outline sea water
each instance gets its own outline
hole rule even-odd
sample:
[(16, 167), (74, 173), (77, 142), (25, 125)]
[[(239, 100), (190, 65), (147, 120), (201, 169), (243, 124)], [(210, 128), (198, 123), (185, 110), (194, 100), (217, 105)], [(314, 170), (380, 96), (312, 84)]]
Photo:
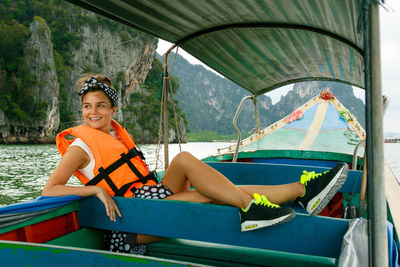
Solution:
[[(0, 206), (30, 200), (39, 197), (41, 191), (49, 176), (56, 166), (61, 158), (55, 145), (0, 145)], [(169, 162), (180, 151), (188, 151), (199, 158), (203, 158), (212, 154), (216, 153), (217, 149), (231, 145), (230, 143), (217, 142), (195, 143), (191, 143), (182, 144), (180, 149), (178, 144), (173, 144), (169, 146)], [(400, 144), (395, 143), (384, 144), (385, 154), (385, 158), (398, 180), (400, 180)], [(142, 150), (151, 169), (164, 169), (164, 164), (163, 160), (164, 156), (163, 148), (157, 153), (157, 145), (141, 145), (140, 148)], [(74, 177), (68, 181), (68, 185), (80, 185), (79, 180)]]

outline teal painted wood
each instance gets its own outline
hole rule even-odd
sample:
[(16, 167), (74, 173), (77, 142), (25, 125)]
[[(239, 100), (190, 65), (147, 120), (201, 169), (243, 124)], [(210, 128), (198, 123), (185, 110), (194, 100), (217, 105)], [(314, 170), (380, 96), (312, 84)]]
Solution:
[(248, 232), (241, 232), (238, 208), (218, 205), (166, 200), (133, 199), (125, 198), (114, 198), (122, 213), (123, 218), (118, 218), (116, 222), (111, 222), (106, 216), (105, 209), (101, 201), (94, 197), (90, 197), (80, 201), (80, 207), (78, 215), (81, 226), (110, 230), (117, 230), (154, 235), (158, 236), (179, 238), (256, 248), (260, 248), (336, 258), (339, 256), (343, 236), (348, 227), (348, 222), (344, 220), (298, 214), (295, 219), (285, 224)]
[(325, 267), (330, 266), (332, 267), (337, 266), (337, 260), (334, 258), (323, 257), (311, 255), (299, 254), (277, 251), (253, 248), (220, 244), (206, 242), (177, 239), (166, 239), (162, 241), (150, 244), (148, 255), (179, 260), (186, 257), (195, 258), (197, 263), (208, 263), (213, 266), (254, 266), (307, 267), (314, 266)]
[(95, 266), (99, 267), (104, 266), (188, 266), (188, 262), (183, 262), (161, 259), (150, 257), (125, 254), (123, 255), (115, 253), (101, 251), (82, 249), (74, 249), (65, 247), (46, 245), (18, 242), (2, 241), (0, 243), (0, 257), (2, 266), (37, 266), (41, 267), (46, 266)]
[[(263, 163), (240, 163), (218, 162), (205, 162), (209, 165), (216, 169), (230, 179), (235, 184), (244, 184), (267, 185), (275, 185), (296, 182), (300, 181), (300, 177), (304, 170), (310, 171), (314, 171), (317, 173), (323, 172), (329, 170), (329, 168), (319, 167), (307, 167), (291, 165), (282, 165)], [(360, 192), (362, 172), (358, 171), (349, 171), (348, 177), (345, 183), (339, 191), (344, 192)]]

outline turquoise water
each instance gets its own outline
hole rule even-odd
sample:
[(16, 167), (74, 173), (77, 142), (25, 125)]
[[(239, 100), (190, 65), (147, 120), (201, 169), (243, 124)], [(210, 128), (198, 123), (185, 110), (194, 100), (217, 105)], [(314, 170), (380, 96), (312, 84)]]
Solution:
[(8, 204), (18, 202), (24, 200), (29, 200), (38, 197), (40, 194), (41, 189), (45, 183), (51, 171), (56, 165), (60, 157), (59, 156), (55, 145), (0, 145), (0, 205)]
[[(56, 145), (0, 145), (0, 206), (33, 199), (39, 197), (42, 189), (49, 176), (58, 163), (61, 158), (57, 150)], [(219, 147), (225, 147), (228, 143), (189, 143), (182, 145), (182, 150), (190, 151), (199, 158), (203, 158), (209, 155)], [(141, 145), (140, 148), (145, 155), (147, 163), (151, 169), (156, 169), (156, 153), (157, 145)], [(169, 149), (170, 161), (180, 151), (178, 144), (172, 144)], [(164, 165), (162, 160), (164, 153), (161, 148), (157, 168), (162, 170)], [(79, 179), (72, 177), (67, 184), (72, 185), (80, 185)]]
[[(0, 206), (33, 199), (39, 197), (42, 189), (52, 171), (56, 166), (60, 158), (55, 145), (0, 145)], [(189, 151), (197, 157), (202, 158), (208, 156), (217, 150), (217, 148), (226, 147), (229, 143), (190, 143), (182, 145), (182, 150)], [(385, 144), (385, 157), (395, 176), (400, 179), (400, 172), (400, 144)], [(144, 153), (151, 169), (155, 169), (156, 165), (156, 151), (157, 145), (143, 145), (139, 147)], [(174, 144), (169, 147), (170, 161), (179, 151), (179, 146)], [(79, 181), (74, 177), (69, 180), (68, 184), (73, 185), (80, 185)], [(163, 169), (164, 163), (159, 159), (157, 166), (158, 169)], [(164, 154), (162, 149), (159, 154), (162, 159)]]

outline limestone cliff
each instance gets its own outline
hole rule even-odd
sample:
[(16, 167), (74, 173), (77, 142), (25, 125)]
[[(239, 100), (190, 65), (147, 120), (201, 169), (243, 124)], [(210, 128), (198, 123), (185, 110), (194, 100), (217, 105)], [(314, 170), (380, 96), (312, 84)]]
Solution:
[(31, 35), (27, 45), (25, 56), (26, 61), (30, 66), (30, 73), (36, 77), (36, 84), (32, 86), (33, 91), (37, 93), (34, 94), (34, 99), (36, 106), (43, 102), (46, 106), (46, 112), (44, 117), (32, 123), (35, 127), (37, 131), (35, 132), (30, 132), (27, 136), (28, 140), (32, 141), (36, 140), (41, 143), (45, 143), (51, 140), (58, 128), (60, 120), (59, 113), (58, 97), (59, 93), (59, 86), (54, 61), (52, 43), (50, 37), (50, 32), (49, 28), (44, 20), (36, 16), (30, 27)]
[[(104, 18), (95, 14), (62, 1), (37, 1), (36, 9), (26, 11), (25, 21), (17, 21), (29, 26), (29, 38), (24, 44), (23, 55), (24, 65), (27, 75), (24, 79), (29, 79), (27, 91), (33, 95), (33, 105), (39, 115), (33, 115), (29, 119), (24, 121), (7, 117), (11, 104), (4, 108), (0, 105), (0, 143), (43, 143), (54, 142), (56, 133), (63, 128), (74, 126), (82, 123), (80, 99), (75, 84), (79, 77), (85, 73), (102, 73), (110, 77), (117, 91), (120, 101), (118, 110), (115, 118), (124, 125), (129, 124), (134, 132), (144, 134), (135, 136), (135, 141), (153, 143), (157, 142), (158, 137), (145, 131), (150, 125), (158, 125), (158, 116), (151, 115), (149, 125), (143, 125), (143, 121), (137, 122), (137, 115), (133, 110), (126, 107), (140, 105), (130, 96), (137, 93), (147, 95), (146, 88), (142, 86), (152, 66), (158, 39)], [(175, 129), (170, 131), (169, 137), (172, 142), (176, 138)], [(179, 118), (185, 128), (182, 118)], [(157, 113), (153, 109), (152, 114)]]
[(44, 143), (53, 142), (55, 132), (58, 128), (60, 119), (59, 117), (58, 102), (59, 84), (58, 84), (56, 71), (54, 66), (53, 49), (52, 43), (50, 37), (50, 31), (45, 21), (39, 17), (35, 17), (29, 28), (31, 34), (26, 45), (24, 52), (24, 59), (28, 67), (28, 75), (31, 79), (30, 88), (34, 93), (34, 105), (43, 107), (45, 111), (43, 116), (38, 118), (34, 121), (26, 122), (10, 121), (6, 118), (4, 113), (0, 111), (0, 122), (2, 142), (7, 143)]
[[(79, 35), (84, 37), (79, 48), (73, 51), (71, 58), (74, 68), (67, 74), (66, 85), (66, 90), (71, 100), (71, 111), (74, 112), (76, 118), (80, 119), (80, 102), (75, 85), (78, 78), (84, 73), (103, 73), (110, 77), (118, 92), (120, 100), (120, 107), (115, 118), (120, 121), (124, 120), (125, 115), (121, 112), (123, 108), (129, 101), (131, 93), (135, 91), (139, 82), (143, 82), (148, 72), (151, 68), (157, 45), (157, 38), (152, 38), (147, 42), (140, 38), (134, 36), (127, 41), (123, 41), (120, 35), (113, 32), (108, 28), (100, 25), (83, 25), (77, 32)], [(86, 16), (92, 17), (94, 14), (87, 12)]]
[[(199, 65), (192, 65), (181, 56), (178, 55), (175, 62), (173, 75), (178, 76), (180, 83), (180, 88), (176, 97), (189, 122), (188, 129), (194, 133), (202, 131), (212, 131), (222, 134), (232, 134), (234, 131), (232, 124), (233, 117), (242, 97), (250, 94), (232, 82), (210, 71)], [(351, 86), (334, 82), (320, 81), (312, 81), (308, 82), (294, 83), (293, 90), (289, 91), (286, 95), (282, 95), (280, 100), (273, 105), (271, 98), (265, 95), (259, 96), (257, 104), (261, 128), (266, 127), (288, 115), (295, 109), (303, 104), (318, 94), (327, 87), (332, 91), (342, 104), (346, 106), (362, 125), (364, 125), (365, 117), (364, 113), (365, 107), (362, 101), (355, 96)], [(237, 124), (242, 133), (253, 133), (255, 127), (253, 102), (246, 102), (240, 115)]]

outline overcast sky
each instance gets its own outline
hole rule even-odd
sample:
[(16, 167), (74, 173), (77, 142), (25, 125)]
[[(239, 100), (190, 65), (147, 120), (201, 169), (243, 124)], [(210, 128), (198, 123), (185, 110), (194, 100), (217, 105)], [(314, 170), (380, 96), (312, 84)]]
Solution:
[[(388, 96), (389, 100), (389, 105), (384, 118), (384, 132), (395, 132), (400, 133), (400, 0), (386, 0), (385, 2), (388, 10), (380, 7), (381, 43), (382, 79), (382, 90), (384, 95)], [(292, 85), (290, 85), (266, 94), (271, 97), (274, 103), (279, 100), (280, 96), (292, 88)], [(202, 64), (202, 63), (181, 49), (177, 52), (193, 64)], [(170, 43), (160, 40), (157, 52), (162, 55), (171, 45)], [(364, 90), (354, 88), (354, 93), (359, 97), (364, 99)]]

